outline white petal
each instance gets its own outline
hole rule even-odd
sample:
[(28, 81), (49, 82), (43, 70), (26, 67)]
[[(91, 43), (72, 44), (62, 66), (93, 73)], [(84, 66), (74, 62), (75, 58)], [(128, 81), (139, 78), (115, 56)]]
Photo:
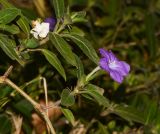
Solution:
[(45, 38), (47, 35), (49, 31), (49, 23), (43, 23), (39, 24), (41, 23), (36, 23), (36, 26), (31, 30), (31, 34), (33, 34), (33, 36), (37, 39), (39, 38), (37, 37)]
[(41, 24), (37, 24), (35, 27), (35, 28), (32, 29), (38, 33), (40, 33), (42, 29), (42, 28)]
[(30, 33), (34, 35), (33, 36), (37, 39), (38, 39), (38, 33), (33, 30), (31, 30)]
[(49, 23), (41, 23), (41, 30), (39, 34), (39, 35), (41, 38), (45, 38), (47, 35), (49, 31)]

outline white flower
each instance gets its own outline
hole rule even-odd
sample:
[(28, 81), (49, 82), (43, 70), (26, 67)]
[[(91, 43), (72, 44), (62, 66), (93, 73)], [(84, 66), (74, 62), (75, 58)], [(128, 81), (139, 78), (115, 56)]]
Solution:
[(32, 33), (33, 35), (37, 40), (40, 36), (40, 38), (45, 38), (49, 32), (49, 23), (41, 22), (43, 23), (41, 23), (37, 21), (34, 22), (34, 28), (30, 31), (31, 35)]

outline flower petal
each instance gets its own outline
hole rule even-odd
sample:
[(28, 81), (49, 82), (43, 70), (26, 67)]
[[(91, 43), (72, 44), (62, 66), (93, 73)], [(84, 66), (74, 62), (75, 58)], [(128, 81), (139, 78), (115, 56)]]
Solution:
[[(121, 66), (123, 67), (123, 71), (124, 71), (127, 76), (130, 70), (130, 65), (127, 63), (123, 61), (119, 61), (121, 62)], [(124, 74), (124, 76), (125, 76), (125, 75)]]
[(107, 58), (101, 58), (99, 62), (99, 66), (104, 70), (109, 72), (109, 67), (107, 63)]
[(122, 61), (115, 61), (110, 63), (109, 64), (110, 71), (111, 70), (119, 72), (122, 76), (124, 76), (128, 75), (130, 68), (130, 67), (126, 62)]
[(102, 49), (99, 49), (99, 51), (102, 57), (109, 59), (109, 52), (104, 49), (100, 48)]
[(52, 32), (53, 31), (56, 24), (56, 19), (51, 17), (47, 18), (44, 20), (44, 22), (49, 23), (49, 28)]
[(115, 71), (110, 71), (110, 77), (114, 80), (119, 83), (122, 83), (123, 79), (123, 77), (119, 72)]
[(33, 33), (33, 35), (37, 40), (38, 38), (38, 33), (36, 32), (32, 29), (30, 32), (32, 35)]
[(39, 34), (39, 35), (41, 38), (45, 38), (47, 35), (49, 31), (49, 23), (41, 23), (41, 30)]
[(37, 25), (31, 30), (33, 30), (38, 33), (40, 32), (42, 28), (41, 29), (41, 24), (39, 23), (35, 24)]
[(108, 55), (109, 57), (109, 62), (118, 61), (117, 57), (115, 56), (111, 50), (110, 50)]
[(114, 54), (113, 54), (111, 50), (109, 51), (106, 50), (101, 48), (100, 50), (99, 48), (100, 53), (102, 56), (103, 57), (108, 59), (108, 62), (112, 62), (116, 60), (117, 62), (118, 60)]

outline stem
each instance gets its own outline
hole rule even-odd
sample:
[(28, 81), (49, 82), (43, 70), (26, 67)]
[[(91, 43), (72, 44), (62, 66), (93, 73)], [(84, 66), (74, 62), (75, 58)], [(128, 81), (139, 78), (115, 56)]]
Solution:
[(16, 85), (9, 79), (4, 77), (5, 76), (1, 76), (0, 79), (0, 83), (5, 83), (10, 86), (14, 89), (19, 93), (32, 104), (37, 111), (41, 114), (44, 119), (46, 123), (49, 127), (51, 132), (51, 134), (56, 134), (55, 130), (52, 125), (51, 121), (49, 119), (46, 113), (42, 108), (40, 105), (41, 104), (39, 104), (35, 101), (28, 95)]
[(59, 27), (60, 21), (60, 19), (57, 19), (57, 22), (53, 32), (56, 32)]
[(97, 72), (97, 71), (101, 69), (98, 65), (94, 70), (91, 70), (93, 71), (86, 76), (86, 81), (89, 81), (90, 77), (93, 77), (91, 76)]
[(7, 78), (6, 78), (4, 82), (5, 83), (12, 87), (14, 89), (18, 92), (26, 99), (35, 107), (40, 107), (40, 105), (32, 99), (30, 99), (32, 98), (28, 95), (16, 85), (11, 81)]
[(56, 31), (56, 33), (60, 33), (65, 27), (67, 25), (63, 24), (62, 24), (60, 28)]
[[(47, 90), (47, 83), (45, 78), (43, 77), (42, 77), (44, 89), (45, 97), (45, 102), (46, 104), (44, 105), (48, 106), (48, 98), (47, 93), (48, 95)], [(46, 109), (46, 113), (48, 117), (49, 116), (48, 109)]]

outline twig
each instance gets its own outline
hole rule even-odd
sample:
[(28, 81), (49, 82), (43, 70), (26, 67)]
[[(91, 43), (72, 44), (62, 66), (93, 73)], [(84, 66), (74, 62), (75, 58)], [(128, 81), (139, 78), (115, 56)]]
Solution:
[(11, 65), (4, 74), (3, 77), (7, 78), (12, 70), (13, 68), (13, 66)]
[(41, 106), (40, 104), (35, 101), (28, 95), (15, 84), (9, 79), (5, 76), (8, 76), (12, 68), (11, 66), (5, 73), (3, 76), (0, 76), (0, 83), (9, 85), (10, 86), (23, 96), (23, 97), (31, 103), (35, 109), (36, 110), (41, 114), (44, 119), (46, 123), (49, 127), (50, 130), (52, 134), (56, 134), (56, 133), (53, 127), (51, 122), (48, 117), (46, 113), (46, 111), (44, 111), (44, 110)]
[[(44, 89), (45, 97), (45, 102), (46, 104), (44, 105), (48, 106), (48, 101), (47, 88), (47, 83), (45, 78), (43, 77), (42, 77)], [(47, 117), (48, 116), (49, 117), (48, 109), (45, 109)], [(49, 126), (47, 126), (48, 132), (49, 130)]]

